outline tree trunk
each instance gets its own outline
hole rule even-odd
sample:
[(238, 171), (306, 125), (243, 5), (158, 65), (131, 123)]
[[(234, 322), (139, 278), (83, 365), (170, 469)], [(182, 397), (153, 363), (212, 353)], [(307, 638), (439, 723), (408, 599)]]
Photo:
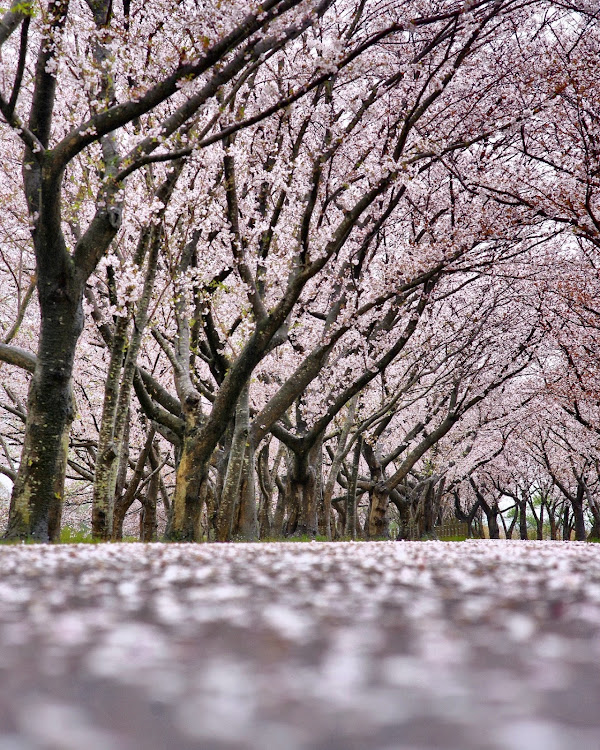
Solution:
[[(155, 433), (155, 428), (151, 426), (148, 430), (146, 437), (145, 443), (139, 455), (132, 475), (125, 491), (120, 490), (112, 509), (111, 520), (111, 539), (115, 541), (123, 540), (123, 526), (126, 515), (136, 498), (137, 492), (143, 477), (144, 468), (151, 451)], [(127, 447), (129, 440), (129, 429), (126, 432), (126, 441)], [(121, 480), (125, 481), (126, 477)]]
[[(117, 470), (116, 459), (125, 460), (125, 434), (129, 426), (129, 407), (137, 359), (148, 317), (148, 310), (154, 286), (162, 235), (155, 226), (150, 226), (142, 231), (135, 260), (136, 266), (141, 267), (147, 253), (147, 263), (142, 294), (138, 301), (132, 332), (128, 336), (129, 316), (119, 317), (116, 324), (105, 391), (98, 450), (98, 459), (94, 478), (92, 532), (96, 538), (109, 539), (112, 532), (113, 511), (117, 489)], [(170, 184), (171, 179), (164, 184)]]
[(272, 534), (271, 511), (272, 494), (273, 490), (272, 482), (268, 467), (269, 453), (269, 444), (267, 443), (262, 448), (259, 453), (257, 461), (257, 474), (259, 482), (260, 494), (260, 498), (258, 513), (259, 539), (265, 539), (270, 538)]
[(600, 539), (600, 510), (596, 504), (595, 499), (590, 498), (589, 503), (589, 507), (594, 519), (592, 527), (588, 536), (588, 540), (596, 539)]
[(70, 429), (74, 416), (71, 382), (76, 345), (83, 326), (82, 295), (69, 280), (54, 284), (39, 280), (39, 292), (41, 315), (40, 335), (36, 367), (29, 390), (24, 443), (18, 473), (13, 487), (6, 538), (30, 538), (40, 541), (48, 541), (58, 537), (64, 492), (64, 482)]
[(176, 472), (176, 481), (172, 507), (172, 522), (166, 536), (169, 541), (192, 542), (202, 541), (201, 516), (204, 502), (206, 498), (208, 475), (208, 465), (197, 460), (198, 446), (195, 434), (186, 430), (183, 439), (183, 443), (180, 457)]
[(112, 533), (112, 518), (114, 510), (110, 501), (111, 495), (111, 477), (115, 461), (119, 455), (119, 446), (114, 443), (114, 425), (118, 403), (120, 375), (127, 344), (128, 319), (121, 317), (116, 321), (111, 350), (111, 355), (104, 390), (103, 409), (99, 433), (97, 457), (95, 467), (92, 506), (92, 534), (94, 538), (104, 540), (109, 538)]
[(255, 453), (252, 445), (247, 443), (242, 472), (242, 478), (239, 496), (239, 506), (238, 525), (236, 537), (245, 541), (256, 541), (258, 537), (258, 524), (256, 502), (255, 477)]
[(247, 384), (243, 389), (238, 400), (235, 418), (235, 426), (229, 454), (225, 476), (217, 513), (216, 528), (216, 540), (220, 542), (226, 542), (231, 540), (232, 535), (235, 509), (240, 497), (240, 490), (242, 483), (242, 476), (247, 450), (249, 423), (249, 390)]
[(328, 540), (332, 540), (331, 519), (331, 502), (336, 481), (343, 461), (346, 454), (346, 446), (350, 430), (354, 421), (358, 396), (354, 396), (350, 401), (348, 407), (348, 412), (344, 421), (337, 448), (331, 464), (330, 471), (323, 492), (324, 530)]
[(500, 531), (497, 517), (499, 512), (497, 507), (489, 507), (489, 513), (486, 513), (487, 517), (489, 534), (490, 539), (500, 539)]
[(275, 480), (277, 486), (278, 494), (274, 515), (272, 528), (272, 532), (276, 538), (284, 536), (285, 517), (287, 494), (286, 490), (287, 478), (282, 479), (276, 475)]
[(528, 540), (527, 515), (527, 504), (525, 499), (523, 499), (518, 501), (519, 521), (519, 531), (521, 540)]
[(543, 500), (540, 505), (540, 511), (539, 516), (536, 516), (536, 536), (537, 540), (543, 540), (544, 513), (544, 505)]
[(159, 463), (159, 459), (154, 447), (150, 450), (149, 459), (151, 471), (155, 473), (151, 476), (145, 496), (141, 501), (142, 507), (140, 518), (140, 542), (152, 542), (157, 540), (157, 504), (160, 485)]
[(369, 539), (387, 539), (389, 536), (389, 525), (387, 516), (387, 512), (389, 504), (389, 492), (384, 483), (378, 483), (373, 489), (371, 495), (371, 503), (369, 519)]
[(319, 455), (322, 448), (322, 438), (317, 440), (308, 453), (292, 453), (290, 480), (291, 502), (298, 508), (298, 521), (294, 532), (295, 536), (303, 536), (316, 537), (318, 533), (318, 524), (317, 513), (321, 483), (318, 472), (320, 466)]
[(587, 536), (585, 526), (585, 518), (583, 506), (583, 497), (578, 488), (577, 496), (572, 499), (572, 503), (573, 517), (575, 529), (575, 537), (576, 541), (586, 541)]
[(348, 485), (346, 500), (345, 527), (345, 535), (349, 537), (353, 540), (356, 539), (357, 531), (357, 510), (356, 495), (359, 467), (363, 441), (361, 434), (357, 438), (354, 450), (352, 468)]
[(127, 504), (119, 503), (115, 505), (113, 516), (111, 539), (113, 541), (122, 541), (123, 537), (123, 533), (124, 521), (128, 511), (132, 503)]
[(564, 541), (570, 540), (571, 530), (571, 524), (569, 508), (565, 501), (563, 506), (562, 527), (562, 537)]

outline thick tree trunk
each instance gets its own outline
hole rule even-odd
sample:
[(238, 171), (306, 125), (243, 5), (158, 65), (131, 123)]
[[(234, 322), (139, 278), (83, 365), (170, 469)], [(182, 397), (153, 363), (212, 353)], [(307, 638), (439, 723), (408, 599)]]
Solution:
[(297, 536), (303, 536), (316, 537), (318, 533), (318, 525), (317, 512), (321, 485), (318, 471), (320, 467), (319, 456), (322, 446), (322, 440), (318, 439), (308, 453), (292, 454), (291, 471), (289, 480), (291, 502), (290, 506), (298, 508), (298, 522), (293, 533)]
[(565, 501), (563, 508), (562, 525), (562, 537), (564, 541), (570, 540), (571, 532), (571, 516), (570, 511), (568, 506)]
[(173, 513), (171, 526), (167, 533), (167, 537), (170, 541), (191, 542), (202, 541), (201, 516), (207, 490), (208, 474), (208, 465), (200, 462), (197, 458), (198, 447), (194, 435), (188, 434), (184, 436), (181, 454), (176, 473), (176, 482), (172, 505)]
[(369, 518), (369, 539), (387, 539), (389, 536), (389, 525), (387, 516), (387, 512), (389, 504), (389, 492), (384, 483), (378, 483), (373, 489), (371, 495), (371, 504)]
[(41, 542), (57, 538), (64, 492), (64, 483), (70, 427), (74, 417), (71, 381), (76, 345), (83, 326), (82, 295), (70, 284), (44, 284), (40, 282), (40, 304), (42, 315), (37, 362), (29, 392), (25, 436), (19, 469), (12, 494), (6, 538), (31, 538)]
[(575, 530), (575, 537), (576, 541), (586, 541), (587, 536), (585, 526), (585, 518), (583, 506), (583, 498), (579, 499), (579, 491), (577, 498), (574, 498), (572, 502), (573, 517)]
[(499, 512), (497, 507), (489, 507), (489, 513), (486, 512), (489, 534), (489, 539), (500, 539), (500, 531), (498, 521), (498, 514)]
[(523, 499), (518, 501), (519, 521), (519, 531), (521, 540), (528, 540), (527, 515), (527, 504), (525, 499)]

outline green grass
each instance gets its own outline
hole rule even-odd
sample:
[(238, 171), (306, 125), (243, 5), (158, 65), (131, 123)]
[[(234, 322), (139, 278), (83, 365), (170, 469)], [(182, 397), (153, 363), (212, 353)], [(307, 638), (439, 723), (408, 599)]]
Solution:
[(90, 528), (89, 527), (83, 526), (76, 528), (68, 526), (64, 526), (61, 530), (59, 542), (62, 544), (78, 544), (82, 543), (89, 544), (93, 544), (98, 543), (99, 540), (93, 539)]
[(313, 541), (322, 542), (327, 542), (328, 540), (326, 536), (320, 535), (313, 537), (309, 535), (299, 535), (301, 536), (279, 537), (267, 538), (257, 540), (260, 542), (268, 543), (277, 542), (309, 542)]
[[(101, 540), (93, 538), (90, 528), (86, 526), (82, 526), (78, 528), (74, 528), (69, 526), (65, 526), (61, 530), (59, 543), (64, 544), (98, 544), (103, 543)], [(123, 536), (122, 542), (130, 543), (139, 541), (137, 537), (129, 536)]]

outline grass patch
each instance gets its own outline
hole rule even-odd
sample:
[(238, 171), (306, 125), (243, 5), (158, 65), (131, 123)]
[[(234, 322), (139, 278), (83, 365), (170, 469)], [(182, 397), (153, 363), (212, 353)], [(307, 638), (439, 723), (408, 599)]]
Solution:
[[(82, 526), (75, 528), (66, 526), (61, 529), (59, 544), (93, 544), (110, 543), (93, 537), (90, 528), (86, 526)], [(125, 536), (119, 542), (130, 543), (139, 542), (138, 538), (131, 536)]]
[[(273, 537), (258, 539), (257, 541), (262, 543), (287, 542), (310, 542), (314, 541), (321, 542), (327, 542), (329, 541), (325, 535), (318, 535), (314, 537), (309, 535), (299, 535), (301, 536), (277, 537)], [(342, 540), (334, 540), (338, 542)]]
[(90, 528), (85, 526), (80, 526), (78, 529), (70, 526), (64, 526), (61, 530), (59, 541), (62, 544), (96, 544), (101, 540), (93, 539)]

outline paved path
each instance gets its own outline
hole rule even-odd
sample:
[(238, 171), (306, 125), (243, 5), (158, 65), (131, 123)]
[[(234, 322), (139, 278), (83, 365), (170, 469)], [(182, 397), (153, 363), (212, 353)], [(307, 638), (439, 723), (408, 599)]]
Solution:
[(27, 546), (0, 548), (0, 750), (456, 750), (600, 750), (600, 545), (471, 541), (463, 543), (430, 542), (310, 544)]

